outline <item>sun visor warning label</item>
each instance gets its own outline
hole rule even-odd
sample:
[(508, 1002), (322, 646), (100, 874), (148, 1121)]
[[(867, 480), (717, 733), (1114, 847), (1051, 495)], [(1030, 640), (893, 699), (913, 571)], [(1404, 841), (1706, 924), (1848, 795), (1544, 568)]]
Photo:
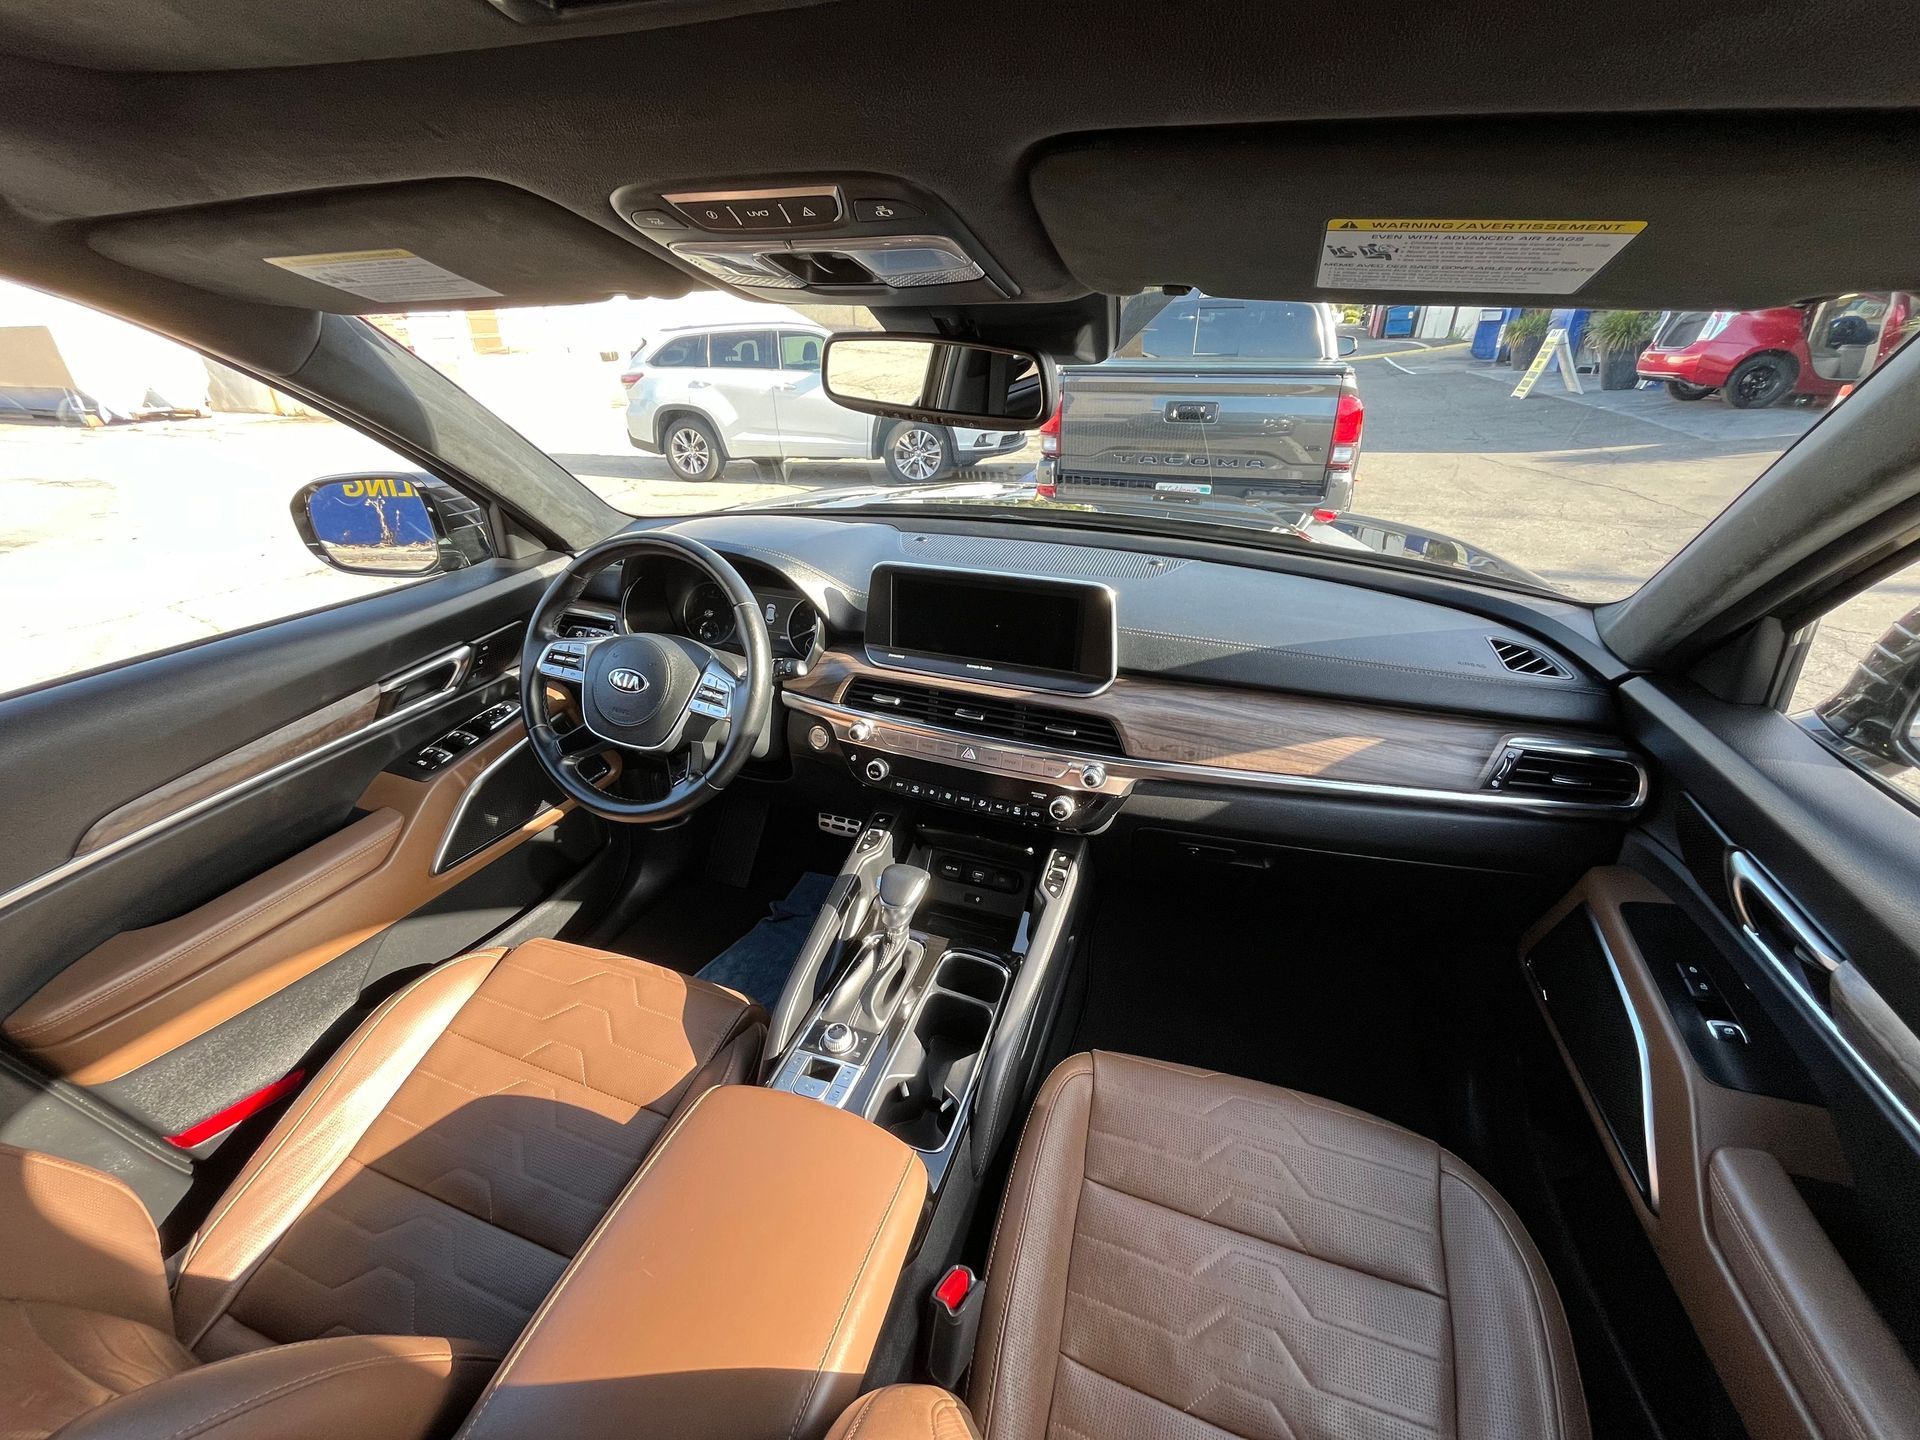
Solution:
[(404, 302), (499, 297), (502, 293), (477, 284), (403, 248), (266, 258), (267, 263), (328, 286), (377, 302)]
[(1417, 219), (1336, 218), (1327, 222), (1318, 272), (1318, 287), (1332, 290), (1567, 295), (1577, 290), (1647, 227), (1644, 221)]

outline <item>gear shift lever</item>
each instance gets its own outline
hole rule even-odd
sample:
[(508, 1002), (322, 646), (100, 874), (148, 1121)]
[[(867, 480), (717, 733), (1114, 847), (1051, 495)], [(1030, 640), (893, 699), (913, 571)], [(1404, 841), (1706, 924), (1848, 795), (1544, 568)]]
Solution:
[(877, 885), (877, 912), (885, 939), (887, 959), (898, 956), (906, 947), (912, 918), (930, 883), (929, 872), (919, 867), (903, 864), (892, 864), (882, 872)]

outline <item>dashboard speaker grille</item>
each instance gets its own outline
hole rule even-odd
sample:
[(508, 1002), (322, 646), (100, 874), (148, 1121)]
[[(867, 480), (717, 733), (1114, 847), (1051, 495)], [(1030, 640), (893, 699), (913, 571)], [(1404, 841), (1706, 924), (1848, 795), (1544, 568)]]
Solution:
[(1024, 702), (980, 697), (931, 687), (861, 677), (850, 683), (842, 702), (850, 708), (880, 715), (889, 715), (947, 729), (1047, 748), (1116, 755), (1123, 753), (1116, 727), (1106, 718)]

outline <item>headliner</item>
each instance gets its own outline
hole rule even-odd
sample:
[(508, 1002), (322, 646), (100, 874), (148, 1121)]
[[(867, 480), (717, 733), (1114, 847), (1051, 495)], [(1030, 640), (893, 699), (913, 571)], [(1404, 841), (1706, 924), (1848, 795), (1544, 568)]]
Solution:
[[(613, 189), (865, 172), (902, 177), (948, 202), (1032, 303), (1168, 281), (1277, 298), (1312, 294), (1312, 249), (1264, 243), (1271, 228), (1338, 213), (1343, 146), (1373, 192), (1416, 189), (1432, 212), (1506, 216), (1551, 178), (1562, 206), (1585, 185), (1604, 217), (1649, 219), (1625, 282), (1601, 298), (1614, 304), (1763, 304), (1920, 278), (1920, 185), (1920, 7), (1809, 0), (1716, 0), (1659, 9), (1617, 0), (1549, 8), (1551, 24), (1517, 25), (1511, 4), (1466, 0), (1451, 6), (1131, 5), (1074, 0), (901, 5), (889, 0), (714, 0), (609, 11), (579, 26), (510, 24), (480, 0), (385, 5), (369, 0), (197, 0), (158, 19), (145, 0), (99, 0), (78, 12), (53, 0), (12, 0), (0, 17), (0, 135), (0, 269), (79, 296), (127, 289), (125, 267), (231, 297), (299, 308), (355, 308), (359, 301), (288, 287), (259, 257), (363, 246), (464, 243), (492, 288), (521, 304), (680, 291), (695, 283), (637, 240), (607, 204)], [(1191, 127), (1238, 127), (1224, 164), (1182, 150)], [(1046, 189), (1044, 160), (1065, 151), (1082, 157), (1067, 191)], [(1808, 147), (1758, 180), (1754, 159), (1791, 141)], [(1451, 168), (1432, 165), (1456, 135), (1471, 142)], [(1700, 253), (1711, 219), (1726, 238), (1717, 253)], [(335, 62), (260, 70), (298, 56)], [(1104, 179), (1083, 157), (1112, 154)]]

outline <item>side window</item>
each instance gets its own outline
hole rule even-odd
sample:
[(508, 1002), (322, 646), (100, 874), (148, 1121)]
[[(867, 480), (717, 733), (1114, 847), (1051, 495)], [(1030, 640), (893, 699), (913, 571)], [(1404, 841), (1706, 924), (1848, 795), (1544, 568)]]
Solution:
[(1920, 804), (1920, 563), (1896, 573), (1824, 615), (1813, 635), (1788, 708), (1789, 713), (1849, 760), (1887, 782)]
[(769, 332), (744, 332), (715, 334), (712, 338), (712, 365), (716, 367), (741, 368), (775, 368), (773, 333)]
[[(404, 585), (438, 568), (431, 534), (422, 530), (412, 466), (381, 445), (257, 381), (150, 332), (76, 304), (0, 281), (0, 691), (24, 688)], [(325, 477), (361, 477), (354, 495), (341, 486), (308, 500), (306, 488)]]
[(783, 332), (780, 337), (781, 365), (784, 369), (808, 371), (818, 371), (821, 367), (821, 342), (819, 337), (811, 334)]
[(662, 346), (649, 362), (651, 366), (665, 368), (698, 368), (707, 366), (708, 337), (704, 334), (682, 336)]

